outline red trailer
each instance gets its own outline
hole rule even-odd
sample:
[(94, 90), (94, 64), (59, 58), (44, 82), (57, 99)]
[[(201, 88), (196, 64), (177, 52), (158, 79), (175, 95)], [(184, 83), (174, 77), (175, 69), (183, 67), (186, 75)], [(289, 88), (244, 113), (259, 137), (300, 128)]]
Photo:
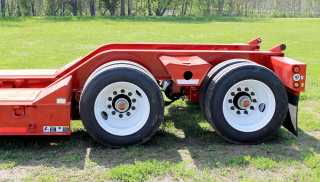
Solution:
[(227, 140), (237, 143), (246, 144), (252, 144), (259, 143), (272, 136), (282, 125), (297, 136), (297, 110), (300, 92), (305, 90), (306, 64), (284, 57), (285, 44), (281, 44), (267, 51), (259, 51), (261, 39), (257, 38), (246, 44), (165, 44), (143, 43), (116, 43), (103, 45), (86, 56), (77, 59), (57, 70), (0, 70), (0, 135), (71, 135), (70, 119), (81, 119), (88, 133), (101, 144), (115, 148), (133, 146), (145, 142), (153, 136), (162, 122), (164, 113), (164, 106), (171, 103), (164, 101), (162, 91), (172, 101), (186, 96), (191, 102), (198, 102), (205, 117), (215, 130), (219, 134)]

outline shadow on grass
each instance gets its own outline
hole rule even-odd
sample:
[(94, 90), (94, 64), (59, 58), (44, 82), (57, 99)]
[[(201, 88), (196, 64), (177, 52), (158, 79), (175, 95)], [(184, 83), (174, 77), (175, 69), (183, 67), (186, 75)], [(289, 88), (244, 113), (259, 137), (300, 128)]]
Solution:
[(211, 22), (245, 22), (249, 23), (260, 22), (267, 22), (268, 20), (264, 18), (251, 18), (241, 17), (219, 16), (204, 16), (200, 17), (194, 16), (174, 16), (162, 17), (136, 16), (138, 17), (132, 16), (96, 16), (98, 17), (84, 16), (80, 17), (80, 16), (75, 17), (73, 16), (62, 17), (56, 16), (48, 16), (44, 17), (4, 17), (0, 19), (0, 22), (22, 22), (26, 21), (45, 22), (65, 22), (76, 21), (80, 22), (87, 21), (103, 21), (128, 22), (161, 22), (184, 23), (192, 23), (199, 24)]
[(186, 104), (169, 106), (168, 111), (158, 132), (147, 142), (139, 146), (123, 149), (112, 149), (102, 146), (91, 138), (85, 130), (78, 130), (73, 132), (71, 136), (4, 136), (0, 137), (0, 162), (12, 161), (21, 166), (38, 166), (41, 164), (45, 166), (50, 166), (58, 168), (62, 167), (84, 169), (87, 162), (91, 162), (95, 163), (106, 168), (113, 168), (125, 164), (133, 164), (137, 161), (155, 160), (160, 161), (165, 160), (174, 163), (179, 163), (186, 160), (184, 157), (186, 154), (197, 167), (207, 167), (212, 169), (221, 166), (225, 167), (230, 166), (244, 166), (248, 165), (243, 158), (243, 156), (250, 156), (252, 158), (271, 158), (275, 161), (279, 162), (294, 161), (303, 162), (304, 158), (314, 152), (319, 153), (320, 140), (301, 131), (300, 131), (298, 139), (284, 129), (280, 129), (275, 135), (260, 145), (238, 145), (228, 142), (218, 135), (206, 121), (202, 115), (198, 104), (192, 103), (187, 101)]

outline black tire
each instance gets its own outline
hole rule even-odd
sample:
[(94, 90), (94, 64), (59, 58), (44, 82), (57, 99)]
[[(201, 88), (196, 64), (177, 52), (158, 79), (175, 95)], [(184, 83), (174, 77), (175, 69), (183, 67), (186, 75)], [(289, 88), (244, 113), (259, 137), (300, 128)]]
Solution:
[[(286, 116), (288, 108), (288, 100), (285, 87), (279, 77), (270, 70), (262, 66), (256, 64), (238, 63), (227, 67), (220, 71), (220, 73), (213, 78), (206, 91), (205, 110), (208, 121), (213, 127), (217, 133), (227, 140), (239, 144), (255, 144), (260, 143), (273, 135), (281, 126)], [(274, 96), (275, 104), (274, 113), (270, 120), (268, 119), (262, 121), (266, 122), (267, 123), (257, 130), (249, 131), (241, 131), (237, 128), (231, 126), (231, 124), (227, 121), (226, 116), (223, 111), (223, 104), (227, 93), (237, 84), (242, 81), (253, 82), (252, 80), (261, 82), (269, 88)], [(255, 110), (251, 112), (264, 112), (264, 107), (262, 111)], [(231, 116), (236, 118), (238, 116)], [(263, 119), (260, 119), (259, 122)]]
[(254, 62), (244, 59), (232, 59), (220, 63), (211, 69), (206, 76), (202, 82), (200, 87), (199, 98), (199, 102), (200, 108), (205, 118), (207, 119), (204, 106), (205, 98), (206, 91), (210, 82), (220, 71), (229, 66), (238, 63), (246, 63), (244, 62), (250, 63), (254, 63)]
[[(128, 65), (126, 60), (125, 62), (121, 62), (105, 65), (98, 70), (92, 73), (85, 86), (82, 93), (80, 103), (80, 113), (83, 124), (90, 135), (92, 137), (97, 141), (106, 146), (114, 148), (118, 148), (135, 146), (144, 143), (153, 136), (159, 127), (163, 119), (164, 109), (163, 96), (154, 78), (146, 69), (142, 69), (140, 65), (130, 63)], [(94, 110), (96, 100), (100, 92), (105, 88), (112, 84), (122, 82), (133, 84), (140, 88), (146, 95), (148, 99), (150, 107), (150, 112), (144, 125), (136, 132), (126, 135), (121, 135), (113, 134), (104, 129), (100, 125), (96, 118)]]
[(117, 60), (119, 61), (115, 61), (109, 62), (107, 63), (102, 65), (93, 71), (87, 80), (84, 87), (87, 85), (87, 84), (96, 74), (97, 73), (103, 69), (107, 68), (105, 67), (113, 66), (130, 65), (134, 67), (139, 68), (149, 75), (150, 76), (155, 80), (151, 73), (145, 68), (142, 66), (134, 62), (122, 60)]

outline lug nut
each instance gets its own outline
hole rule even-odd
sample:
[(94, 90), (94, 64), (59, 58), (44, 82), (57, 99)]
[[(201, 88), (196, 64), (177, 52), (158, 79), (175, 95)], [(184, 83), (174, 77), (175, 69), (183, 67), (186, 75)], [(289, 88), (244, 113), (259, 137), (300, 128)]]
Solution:
[(106, 106), (110, 109), (112, 106), (110, 105)]
[(239, 91), (240, 93), (241, 89), (240, 86), (239, 88), (238, 86), (237, 91)]
[(132, 102), (135, 103), (136, 101), (136, 99), (132, 99)]
[(121, 93), (124, 93), (126, 91), (123, 89), (121, 89)]
[(230, 93), (232, 94), (230, 95), (235, 96), (235, 93), (233, 92)]
[(134, 106), (132, 106), (132, 110), (135, 110), (137, 108)]
[(129, 116), (130, 116), (130, 112), (127, 112), (126, 115)]
[(247, 87), (246, 86), (245, 91), (249, 91), (249, 88)]
[(119, 117), (122, 118), (124, 116), (121, 114), (119, 114)]
[(242, 113), (238, 110), (236, 113), (239, 115)]
[(230, 108), (231, 110), (235, 110), (234, 106), (231, 106)]
[(255, 99), (253, 99), (253, 102), (256, 103), (258, 101)]
[(130, 96), (133, 94), (130, 92), (127, 94)]
[(117, 95), (117, 92), (115, 91), (112, 93), (115, 95)]
[(253, 96), (256, 94), (253, 92), (249, 93)]
[(117, 113), (114, 111), (112, 111), (112, 115), (115, 115)]
[(244, 114), (248, 114), (248, 111), (246, 110), (245, 109)]
[(249, 109), (254, 110), (254, 107), (252, 106), (249, 107), (251, 108)]
[(107, 99), (110, 101), (113, 99), (110, 97)]
[(231, 103), (232, 103), (232, 99), (229, 99), (228, 102)]

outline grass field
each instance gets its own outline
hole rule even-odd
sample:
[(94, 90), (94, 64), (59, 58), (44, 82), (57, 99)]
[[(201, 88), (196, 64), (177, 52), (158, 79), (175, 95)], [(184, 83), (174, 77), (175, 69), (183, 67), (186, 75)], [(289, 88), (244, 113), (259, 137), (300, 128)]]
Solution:
[(261, 50), (268, 50), (274, 46), (284, 42), (287, 46), (286, 56), (308, 64), (307, 73), (306, 92), (301, 94), (299, 106), (299, 138), (294, 136), (282, 128), (271, 138), (261, 145), (237, 145), (227, 142), (218, 135), (206, 121), (202, 115), (199, 106), (186, 100), (178, 101), (166, 108), (164, 121), (159, 130), (151, 140), (140, 146), (126, 149), (115, 150), (101, 146), (88, 135), (80, 121), (71, 121), (74, 130), (71, 136), (19, 137), (0, 137), (0, 181), (98, 181), (114, 180), (135, 181), (149, 180), (182, 181), (320, 181), (320, 26), (320, 19), (256, 19), (234, 18), (197, 18), (117, 17), (106, 18), (102, 17), (65, 17), (61, 18), (53, 17), (38, 17), (34, 18), (0, 18), (0, 69), (53, 68), (58, 68), (106, 43), (119, 42), (218, 43), (245, 43), (257, 37), (262, 38)]

